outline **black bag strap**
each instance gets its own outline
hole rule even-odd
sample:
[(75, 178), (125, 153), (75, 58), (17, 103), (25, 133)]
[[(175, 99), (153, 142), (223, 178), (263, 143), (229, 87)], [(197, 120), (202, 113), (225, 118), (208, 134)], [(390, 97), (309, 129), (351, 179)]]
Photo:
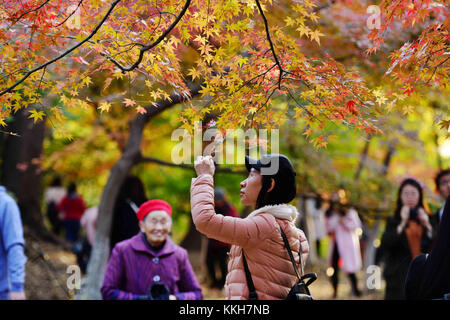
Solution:
[(282, 237), (287, 250), (294, 269), (298, 279), (302, 281), (301, 276), (303, 276), (303, 267), (302, 254), (301, 241), (299, 244), (300, 248), (299, 251), (299, 255), (301, 270), (301, 275), (299, 274), (293, 254), (286, 236), (284, 232), (281, 227), (282, 226), (278, 226), (280, 227), (281, 235)]
[(249, 291), (249, 300), (258, 300), (257, 294), (256, 291), (252, 278), (246, 259), (244, 252), (244, 249), (242, 249), (242, 253), (244, 268), (245, 273), (247, 282), (247, 284)]

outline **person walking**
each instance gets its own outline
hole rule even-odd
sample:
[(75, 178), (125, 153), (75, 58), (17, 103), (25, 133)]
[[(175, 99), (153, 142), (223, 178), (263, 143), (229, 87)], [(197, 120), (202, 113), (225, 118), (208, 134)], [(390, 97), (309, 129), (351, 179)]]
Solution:
[(384, 261), (384, 269), (383, 274), (386, 281), (385, 300), (402, 300), (405, 298), (404, 293), (405, 280), (409, 266), (412, 260), (422, 253), (427, 253), (431, 247), (432, 228), (425, 207), (423, 196), (423, 190), (421, 185), (416, 179), (408, 178), (403, 181), (398, 192), (396, 209), (393, 216), (387, 220), (385, 230), (382, 236), (380, 247), (379, 246), (381, 260)]
[[(194, 165), (198, 177), (191, 180), (191, 212), (194, 223), (198, 231), (210, 238), (231, 244), (225, 288), (226, 299), (236, 299), (245, 300), (256, 298), (262, 300), (270, 300), (285, 299), (293, 285), (298, 281), (287, 251), (285, 247), (280, 229), (284, 232), (291, 248), (298, 268), (300, 251), (302, 253), (303, 261), (307, 260), (309, 249), (307, 240), (303, 232), (294, 225), (298, 215), (296, 207), (288, 204), (296, 197), (296, 177), (294, 169), (290, 161), (286, 156), (278, 154), (264, 155), (259, 161), (245, 156), (245, 164), (249, 174), (247, 178), (240, 183), (241, 188), (240, 195), (242, 205), (251, 206), (256, 209), (245, 218), (225, 216), (216, 212), (214, 206), (214, 179), (215, 165), (211, 156), (197, 158)], [(243, 262), (246, 262), (254, 284), (255, 291), (250, 294)]]
[(57, 209), (58, 204), (59, 204), (66, 194), (66, 190), (62, 186), (60, 177), (55, 177), (52, 182), (50, 186), (45, 190), (44, 197), (47, 209), (47, 216), (51, 225), (52, 231), (59, 236), (61, 232), (62, 222), (59, 217), (59, 213)]
[(25, 266), (27, 259), (24, 252), (24, 242), (22, 222), (19, 209), (16, 203), (12, 197), (8, 195), (4, 186), (0, 186), (0, 300), (26, 300), (24, 289), (25, 277)]
[(355, 209), (351, 208), (346, 210), (336, 203), (332, 202), (329, 209), (326, 212), (326, 228), (331, 239), (329, 253), (330, 261), (333, 271), (331, 278), (334, 291), (333, 298), (337, 298), (338, 288), (338, 275), (341, 262), (343, 271), (347, 274), (351, 282), (353, 296), (358, 297), (362, 296), (359, 288), (358, 290), (356, 273), (361, 269), (362, 265), (359, 237), (356, 230), (361, 227), (361, 222)]
[(144, 202), (139, 208), (137, 215), (141, 232), (129, 239), (117, 243), (112, 252), (107, 268), (101, 292), (104, 300), (199, 300), (203, 298), (201, 289), (189, 260), (187, 251), (173, 242), (169, 236), (172, 224), (172, 209), (169, 203), (157, 199)]
[(322, 241), (325, 237), (327, 233), (326, 231), (325, 218), (325, 211), (322, 207), (323, 201), (320, 195), (316, 195), (313, 199), (308, 199), (306, 203), (307, 207), (307, 213), (312, 219), (314, 231), (314, 238), (316, 249), (318, 259), (321, 257), (322, 251), (321, 249)]
[(77, 187), (75, 183), (70, 183), (67, 190), (67, 194), (56, 207), (61, 214), (65, 231), (66, 240), (67, 240), (73, 244), (77, 242), (79, 234), (80, 226), (80, 220), (86, 208), (84, 201), (81, 196), (77, 192)]

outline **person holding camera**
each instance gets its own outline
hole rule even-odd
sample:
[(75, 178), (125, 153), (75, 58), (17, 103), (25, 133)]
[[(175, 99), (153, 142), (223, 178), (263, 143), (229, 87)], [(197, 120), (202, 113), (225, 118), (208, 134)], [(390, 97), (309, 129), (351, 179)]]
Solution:
[(403, 181), (399, 189), (394, 217), (387, 220), (385, 231), (382, 237), (380, 248), (385, 265), (384, 268), (384, 277), (386, 281), (385, 300), (403, 300), (406, 275), (411, 261), (422, 253), (428, 252), (431, 245), (432, 232), (433, 232), (428, 213), (425, 208), (422, 186), (418, 181), (412, 178), (408, 178)]
[[(300, 263), (300, 251), (304, 262), (308, 258), (309, 247), (306, 237), (303, 232), (294, 225), (299, 213), (295, 207), (287, 204), (296, 197), (296, 182), (294, 169), (289, 159), (283, 155), (277, 154), (264, 155), (259, 161), (245, 156), (245, 163), (250, 175), (240, 183), (241, 189), (240, 195), (242, 204), (256, 208), (245, 218), (225, 216), (216, 212), (214, 204), (214, 179), (215, 165), (211, 156), (199, 156), (194, 165), (198, 178), (193, 178), (191, 184), (191, 210), (194, 223), (198, 231), (213, 239), (232, 244), (229, 254), (228, 271), (225, 284), (226, 300), (248, 300), (257, 298), (259, 300), (273, 300), (286, 299), (292, 287), (298, 280), (284, 242), (285, 238), (288, 243), (298, 267)], [(246, 268), (251, 275), (252, 283), (246, 275)], [(284, 239), (280, 227), (286, 235)], [(254, 289), (249, 290), (253, 285)]]
[(417, 257), (411, 262), (406, 279), (405, 294), (407, 300), (423, 300), (427, 299), (446, 300), (450, 300), (450, 195), (448, 195), (440, 220), (441, 225), (433, 248), (430, 254), (422, 254)]
[(203, 298), (201, 289), (189, 260), (187, 251), (173, 242), (169, 236), (172, 224), (170, 204), (162, 200), (150, 200), (143, 203), (136, 214), (139, 221), (140, 232), (132, 238), (117, 243), (112, 252), (107, 268), (101, 292), (104, 300), (199, 300)]

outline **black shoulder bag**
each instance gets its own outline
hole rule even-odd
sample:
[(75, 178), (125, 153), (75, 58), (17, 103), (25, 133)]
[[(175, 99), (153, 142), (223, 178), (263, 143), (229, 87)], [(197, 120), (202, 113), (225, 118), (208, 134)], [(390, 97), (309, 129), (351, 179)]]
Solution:
[[(300, 243), (299, 255), (301, 271), (302, 276), (299, 274), (289, 243), (285, 234), (280, 225), (280, 229), (283, 240), (291, 261), (293, 265), (298, 281), (291, 289), (286, 298), (286, 300), (313, 300), (308, 287), (317, 279), (316, 273), (310, 273), (303, 275), (304, 273), (302, 257), (302, 253), (301, 242)], [(245, 256), (243, 248), (242, 250), (244, 269), (246, 276), (247, 283), (249, 291), (249, 300), (256, 300), (258, 299), (256, 291), (247, 262)], [(305, 284), (305, 279), (310, 279), (306, 282)]]

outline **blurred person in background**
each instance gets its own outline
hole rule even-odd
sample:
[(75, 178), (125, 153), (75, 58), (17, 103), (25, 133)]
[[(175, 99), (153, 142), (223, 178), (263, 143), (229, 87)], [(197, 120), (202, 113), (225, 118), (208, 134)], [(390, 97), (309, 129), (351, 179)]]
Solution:
[(430, 254), (422, 254), (415, 258), (410, 265), (407, 275), (405, 289), (405, 295), (406, 299), (413, 300), (437, 299), (442, 300), (450, 300), (450, 194), (447, 198), (440, 220), (440, 227), (435, 244)]
[(325, 214), (326, 218), (326, 226), (327, 232), (331, 239), (329, 254), (329, 258), (332, 269), (332, 273), (331, 278), (334, 292), (332, 298), (337, 298), (338, 288), (338, 275), (340, 267), (347, 274), (350, 280), (352, 289), (352, 294), (357, 297), (361, 296), (360, 290), (358, 289), (356, 273), (361, 269), (362, 265), (359, 237), (357, 231), (361, 226), (361, 222), (356, 211), (352, 208), (347, 210), (338, 202), (332, 201), (328, 209)]
[(65, 230), (66, 239), (74, 245), (77, 241), (79, 236), (80, 226), (80, 220), (86, 208), (84, 201), (81, 196), (77, 192), (77, 188), (76, 184), (72, 182), (68, 185), (67, 194), (60, 202), (57, 207), (58, 211), (60, 212), (60, 216), (63, 222), (63, 226)]
[(66, 190), (62, 185), (60, 177), (56, 176), (53, 180), (50, 186), (45, 190), (44, 195), (47, 211), (47, 216), (51, 225), (52, 231), (59, 236), (61, 232), (62, 222), (60, 219), (59, 214), (57, 207), (66, 194)]
[(84, 213), (80, 221), (80, 223), (85, 232), (86, 237), (82, 241), (80, 250), (78, 251), (77, 258), (78, 263), (82, 272), (86, 274), (87, 267), (92, 249), (95, 242), (96, 230), (96, 226), (98, 214), (98, 206), (93, 206), (95, 207), (88, 208)]
[(408, 178), (401, 183), (398, 193), (396, 208), (393, 216), (387, 220), (385, 230), (382, 237), (380, 248), (380, 257), (384, 264), (384, 269), (383, 274), (386, 281), (385, 300), (403, 300), (406, 275), (410, 264), (412, 260), (422, 253), (427, 253), (430, 249), (432, 233), (432, 229), (426, 209), (423, 197), (423, 189), (420, 183), (416, 179)]
[(118, 242), (131, 238), (140, 232), (139, 223), (137, 216), (137, 212), (140, 206), (147, 200), (143, 183), (137, 176), (128, 176), (122, 185), (118, 194), (114, 209), (110, 241), (110, 245), (111, 251)]
[[(440, 171), (435, 178), (436, 189), (440, 197), (444, 202), (450, 195), (450, 169), (446, 169)], [(433, 232), (434, 234), (433, 239), (433, 243), (435, 242), (439, 228), (440, 222), (442, 219), (443, 212), (445, 207), (443, 206), (437, 210), (435, 214), (430, 217), (430, 222), (433, 228)]]
[[(208, 238), (207, 243), (206, 263), (209, 276), (212, 282), (210, 286), (214, 288), (222, 289), (224, 285), (227, 272), (227, 266), (228, 252), (230, 248), (230, 244), (219, 241), (214, 239)], [(214, 188), (214, 197), (216, 213), (232, 217), (239, 217), (233, 206), (229, 204), (226, 198), (225, 191), (221, 188)], [(220, 276), (218, 279), (216, 275), (216, 265), (219, 265)]]

